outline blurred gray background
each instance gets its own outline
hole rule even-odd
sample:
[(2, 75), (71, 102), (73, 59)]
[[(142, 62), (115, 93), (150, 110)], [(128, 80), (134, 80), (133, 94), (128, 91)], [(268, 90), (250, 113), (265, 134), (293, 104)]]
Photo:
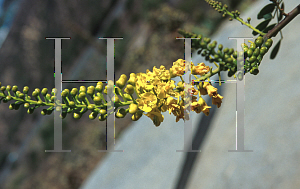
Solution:
[[(38, 108), (33, 115), (28, 115), (23, 107), (16, 111), (8, 110), (8, 104), (0, 104), (0, 180), (2, 188), (196, 188), (299, 188), (300, 184), (297, 177), (299, 171), (298, 162), (297, 131), (299, 106), (296, 99), (298, 95), (296, 67), (299, 57), (297, 44), (299, 37), (295, 31), (299, 31), (299, 17), (282, 30), (284, 38), (281, 44), (281, 48), (275, 60), (269, 60), (267, 54), (260, 67), (260, 73), (256, 76), (246, 74), (245, 95), (245, 148), (255, 152), (239, 153), (227, 152), (235, 148), (236, 93), (234, 84), (214, 84), (224, 98), (222, 105), (218, 110), (214, 105), (209, 117), (192, 114), (195, 136), (204, 140), (199, 142), (201, 153), (196, 154), (175, 152), (183, 149), (183, 121), (175, 122), (175, 117), (165, 114), (165, 121), (157, 129), (149, 118), (143, 117), (139, 121), (132, 123), (130, 117), (116, 120), (116, 149), (124, 150), (123, 153), (100, 153), (96, 150), (105, 149), (105, 123), (97, 120), (89, 121), (87, 112), (80, 120), (74, 120), (70, 114), (63, 121), (63, 149), (72, 149), (72, 153), (45, 153), (44, 149), (53, 149), (53, 116), (42, 117)], [(47, 1), (17, 0), (13, 1), (0, 1), (1, 8), (0, 33), (0, 80), (3, 85), (18, 85), (20, 91), (26, 84), (31, 90), (46, 87), (51, 90), (54, 86), (53, 72), (54, 68), (54, 42), (44, 37), (72, 37), (62, 43), (62, 71), (63, 79), (76, 80), (105, 80), (106, 42), (97, 37), (124, 37), (115, 41), (115, 79), (123, 73), (127, 74), (142, 72), (155, 66), (164, 65), (169, 69), (178, 58), (184, 58), (184, 46), (182, 41), (174, 38), (181, 37), (176, 31), (178, 27), (208, 36), (228, 47), (236, 48), (236, 44), (227, 37), (252, 37), (251, 30), (237, 22), (228, 22), (203, 1), (124, 0), (100, 1)], [(238, 9), (244, 19), (251, 16), (253, 26), (259, 23), (255, 16), (268, 1), (221, 1), (228, 4), (233, 10)], [(294, 0), (285, 3), (287, 13), (299, 3)], [(80, 87), (81, 83), (63, 84), (63, 88)], [(204, 61), (194, 53), (192, 58), (195, 63)], [(221, 79), (228, 79), (225, 72)], [(96, 83), (85, 83), (86, 87)]]

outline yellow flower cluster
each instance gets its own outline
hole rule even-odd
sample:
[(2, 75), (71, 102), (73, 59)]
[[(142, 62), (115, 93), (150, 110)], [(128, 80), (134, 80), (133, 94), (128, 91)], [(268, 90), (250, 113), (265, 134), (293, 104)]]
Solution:
[[(169, 70), (162, 66), (159, 69), (154, 66), (152, 72), (148, 70), (144, 73), (138, 73), (129, 79), (135, 83), (135, 88), (137, 95), (136, 103), (137, 103), (139, 109), (146, 113), (143, 114), (150, 118), (156, 126), (159, 126), (164, 119), (162, 113), (168, 110), (170, 114), (172, 113), (176, 118), (176, 123), (181, 119), (190, 119), (187, 117), (185, 118), (185, 113), (187, 113), (187, 106), (184, 102), (187, 97), (185, 95), (183, 82), (178, 82), (176, 86), (174, 81), (171, 78), (184, 75), (185, 71), (185, 60), (180, 59), (172, 64), (174, 65)], [(191, 110), (197, 113), (203, 112), (207, 117), (209, 114), (209, 107), (201, 96), (208, 94), (212, 99), (212, 103), (220, 108), (223, 97), (218, 94), (216, 89), (208, 82), (203, 82), (197, 85), (198, 91), (194, 86), (190, 87), (189, 95), (191, 95), (192, 102), (188, 103), (186, 100), (186, 104), (191, 105)], [(191, 65), (192, 75), (203, 75), (209, 72), (210, 68), (203, 63), (201, 63), (196, 67), (192, 62)], [(199, 99), (197, 102), (197, 95), (199, 93)]]

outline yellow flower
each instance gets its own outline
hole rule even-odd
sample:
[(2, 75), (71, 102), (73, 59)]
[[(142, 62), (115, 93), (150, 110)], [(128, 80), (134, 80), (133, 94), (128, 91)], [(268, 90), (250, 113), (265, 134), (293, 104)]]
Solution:
[(208, 85), (206, 88), (207, 92), (210, 97), (215, 93), (217, 92), (217, 88), (213, 87), (212, 85)]
[(209, 108), (211, 108), (211, 106), (207, 106), (206, 102), (205, 101), (201, 96), (198, 102), (193, 101), (195, 102), (192, 102), (192, 111), (195, 111), (197, 113), (203, 112), (207, 117), (209, 114)]
[(170, 77), (170, 71), (165, 69), (165, 68), (163, 65), (159, 67), (161, 68), (157, 69), (154, 65), (153, 69), (153, 73), (150, 73), (154, 76), (152, 77), (157, 77), (161, 80), (168, 80)]
[(201, 76), (209, 72), (210, 70), (209, 66), (207, 66), (203, 63), (198, 64), (197, 66), (193, 66), (192, 69), (192, 74), (197, 75), (201, 75)]
[(158, 109), (159, 108), (154, 108), (154, 109), (146, 114), (145, 115), (149, 117), (153, 122), (155, 125), (155, 126), (159, 126), (162, 121), (163, 123), (164, 117)]
[(156, 90), (157, 96), (159, 99), (163, 99), (169, 97), (171, 95), (175, 95), (174, 91), (173, 90), (175, 87), (174, 81), (172, 80), (171, 80), (167, 82), (162, 82), (157, 85)]
[(200, 87), (200, 94), (202, 95), (206, 95), (207, 93), (210, 97), (215, 94), (216, 94), (218, 89), (214, 87), (208, 82), (204, 82), (203, 87)]
[(174, 76), (180, 76), (184, 75), (185, 71), (185, 68), (184, 67), (176, 66), (178, 65), (173, 65), (172, 68), (172, 72)]
[(219, 94), (216, 94), (212, 96), (212, 103), (213, 105), (217, 105), (218, 109), (221, 105), (223, 97)]
[(156, 107), (157, 100), (156, 96), (152, 93), (151, 92), (148, 92), (144, 93), (140, 95), (140, 99), (137, 99), (138, 105), (139, 109), (140, 109), (146, 112), (150, 112), (152, 109)]
[(152, 90), (154, 88), (155, 84), (159, 83), (159, 79), (154, 77), (151, 72), (146, 73), (148, 74), (143, 73), (139, 73), (137, 74), (137, 78), (136, 85), (138, 93), (143, 93), (143, 92)]
[(212, 107), (205, 105), (207, 106), (203, 106), (201, 111), (207, 116), (208, 116), (210, 112), (209, 113), (209, 108), (210, 108)]
[(173, 99), (168, 105), (168, 110), (170, 115), (172, 112), (175, 116), (180, 113), (179, 110), (180, 112), (180, 107), (177, 103), (177, 100)]
[(185, 66), (185, 60), (181, 59), (178, 59), (177, 61), (172, 64), (175, 65), (173, 64), (183, 67)]
[(191, 110), (196, 112), (197, 113), (201, 113), (201, 107), (199, 103), (197, 102), (192, 102), (192, 105)]
[(189, 91), (190, 91), (192, 95), (197, 95), (198, 94), (198, 90), (196, 90), (194, 86), (192, 86)]
[(172, 71), (172, 76), (180, 76), (184, 75), (185, 71), (185, 60), (181, 59), (179, 59), (175, 62), (173, 62), (173, 65), (171, 69)]
[(184, 115), (185, 111), (183, 107), (180, 107), (180, 111), (177, 112), (176, 117), (176, 122), (177, 122), (181, 119), (182, 119), (185, 120), (183, 119), (189, 120), (189, 119), (188, 115), (185, 119), (185, 113)]

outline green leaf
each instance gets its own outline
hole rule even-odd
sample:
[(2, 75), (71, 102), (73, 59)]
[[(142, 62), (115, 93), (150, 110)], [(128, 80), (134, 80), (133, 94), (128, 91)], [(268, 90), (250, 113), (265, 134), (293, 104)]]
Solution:
[(266, 20), (267, 20), (272, 18), (272, 14), (270, 13), (266, 14), (262, 17)]
[(276, 23), (270, 25), (262, 31), (265, 33), (269, 33), (268, 32), (275, 27)]
[(270, 3), (272, 4), (269, 4), (262, 8), (260, 12), (258, 13), (257, 18), (258, 19), (264, 18), (262, 17), (265, 15), (273, 12), (275, 8), (275, 4), (274, 3)]
[(274, 59), (276, 56), (279, 50), (281, 42), (281, 38), (273, 49), (270, 56), (270, 59)]
[[(257, 29), (261, 31), (264, 31), (262, 30), (266, 29), (267, 26), (271, 20), (272, 19), (267, 19), (269, 20), (266, 20), (257, 25), (256, 28)], [(252, 33), (254, 36), (258, 34), (256, 31), (253, 31)]]
[[(281, 19), (282, 21), (283, 15), (280, 11), (280, 14), (278, 18), (278, 23)], [(283, 1), (280, 8), (283, 9), (284, 12), (284, 4)]]

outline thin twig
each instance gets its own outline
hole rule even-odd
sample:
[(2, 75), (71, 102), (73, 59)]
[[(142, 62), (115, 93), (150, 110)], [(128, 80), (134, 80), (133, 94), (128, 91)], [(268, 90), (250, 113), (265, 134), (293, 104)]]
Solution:
[(263, 38), (265, 39), (270, 38), (276, 36), (276, 34), (280, 31), (291, 21), (299, 14), (300, 14), (300, 3), (299, 5), (295, 7), (292, 11), (288, 13), (286, 17), (277, 25), (265, 35), (264, 36)]

